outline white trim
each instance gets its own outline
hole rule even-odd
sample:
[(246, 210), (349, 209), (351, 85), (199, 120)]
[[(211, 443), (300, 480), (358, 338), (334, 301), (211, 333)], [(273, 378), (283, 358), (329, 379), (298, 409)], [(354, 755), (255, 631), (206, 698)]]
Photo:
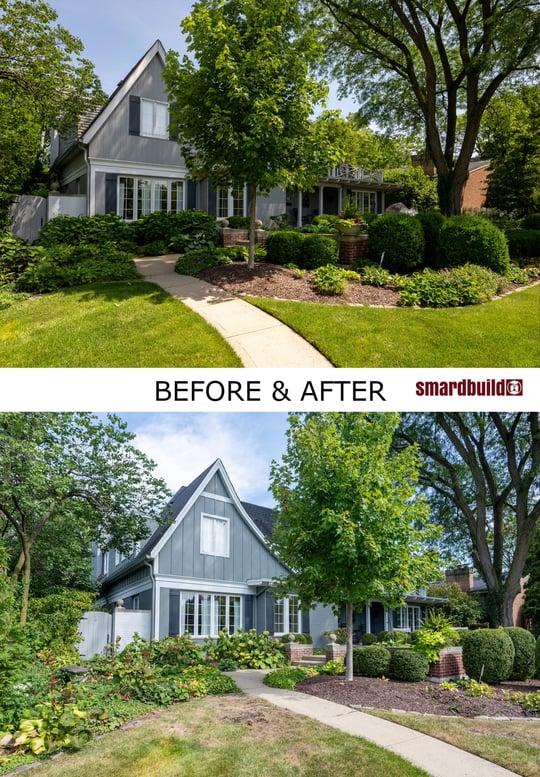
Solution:
[(230, 504), (233, 504), (233, 500), (231, 498), (224, 496), (205, 491), (204, 490), (201, 494), (203, 497)]
[(163, 66), (165, 65), (166, 51), (161, 43), (158, 39), (146, 53), (135, 68), (123, 82), (116, 92), (84, 134), (81, 141), (87, 144), (92, 140), (124, 98), (129, 94), (132, 88), (156, 55), (161, 59)]
[[(162, 100), (156, 100), (151, 98), (141, 97), (140, 100), (140, 107), (141, 111), (140, 116), (140, 136), (150, 138), (162, 140), (169, 140), (169, 133), (168, 129), (170, 121), (169, 120), (169, 103)], [(165, 130), (163, 135), (144, 132), (143, 123), (143, 103), (154, 105), (165, 106), (167, 113), (167, 118), (165, 124)]]
[(187, 169), (185, 165), (176, 167), (170, 165), (151, 163), (135, 162), (124, 160), (117, 160), (91, 157), (89, 161), (94, 172), (115, 173), (131, 176), (150, 177), (180, 179), (184, 178), (187, 174)]
[(150, 578), (146, 578), (145, 581), (141, 581), (137, 583), (133, 583), (121, 588), (115, 590), (114, 595), (114, 599), (112, 598), (112, 594), (108, 593), (106, 598), (108, 603), (117, 601), (119, 599), (124, 599), (135, 594), (141, 593), (145, 591), (152, 591), (152, 584)]
[(159, 575), (155, 577), (156, 587), (186, 591), (194, 591), (220, 593), (229, 593), (233, 595), (254, 595), (253, 588), (243, 583), (229, 581), (187, 578), (168, 577), (164, 575)]
[[(230, 518), (203, 512), (200, 517), (200, 540), (199, 551), (201, 555), (206, 555), (217, 558), (230, 558), (230, 539), (231, 523)], [(218, 553), (203, 549), (203, 523), (204, 519), (208, 519), (221, 522), (225, 524), (226, 538), (226, 549), (225, 553)]]
[(82, 175), (86, 175), (88, 171), (87, 163), (83, 161), (82, 165), (75, 170), (71, 172), (67, 177), (62, 178), (61, 183), (62, 186), (67, 185), (81, 177)]

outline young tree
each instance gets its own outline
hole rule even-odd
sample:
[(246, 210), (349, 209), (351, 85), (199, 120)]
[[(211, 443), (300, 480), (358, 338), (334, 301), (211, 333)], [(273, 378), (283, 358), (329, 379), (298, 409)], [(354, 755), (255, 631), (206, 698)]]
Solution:
[(148, 534), (147, 519), (159, 520), (168, 491), (163, 481), (153, 476), (155, 464), (131, 444), (134, 436), (120, 418), (112, 415), (102, 422), (90, 414), (0, 413), (0, 532), (9, 543), (11, 551), (11, 578), (14, 585), (22, 576), (23, 588), (20, 619), (23, 626), (26, 620), (31, 573), (31, 562), (34, 545), (50, 525), (60, 526), (69, 543), (77, 536), (79, 544), (87, 547), (94, 541), (104, 550), (115, 549), (128, 553), (132, 542), (143, 538)]
[(250, 200), (250, 233), (249, 266), (254, 267), (256, 197), (280, 185), (306, 188), (331, 167), (335, 158), (325, 122), (310, 122), (314, 107), (326, 97), (327, 86), (310, 76), (310, 69), (321, 58), (322, 48), (313, 30), (305, 27), (296, 2), (292, 0), (271, 0), (261, 3), (256, 0), (198, 0), (182, 25), (194, 62), (186, 55), (180, 63), (177, 53), (169, 52), (164, 75), (170, 101), (171, 130), (178, 136), (183, 155), (192, 176), (197, 179), (207, 179), (216, 187), (247, 187)]
[(433, 552), (427, 546), (437, 535), (437, 529), (430, 523), (427, 502), (417, 494), (418, 456), (414, 445), (395, 455), (391, 449), (392, 438), (399, 419), (396, 414), (329, 413), (290, 417), (286, 452), (280, 464), (272, 463), (270, 489), (276, 501), (278, 513), (272, 544), (281, 561), (291, 569), (290, 574), (281, 580), (278, 590), (285, 594), (290, 591), (297, 593), (304, 608), (317, 604), (332, 605), (337, 612), (345, 603), (347, 628), (347, 680), (352, 680), (352, 630), (354, 609), (363, 607), (376, 598), (393, 607), (402, 603), (404, 595), (425, 584), (438, 573)]
[(512, 79), (524, 78), (537, 67), (540, 42), (540, 19), (538, 4), (520, 0), (422, 0), (319, 0), (335, 22), (328, 35), (328, 47), (335, 62), (334, 73), (341, 79), (344, 90), (359, 97), (363, 102), (362, 109), (381, 125), (405, 126), (411, 129), (422, 129), (428, 151), (436, 166), (440, 210), (450, 216), (461, 211), (463, 190), (484, 112), (501, 86)]
[(461, 413), (414, 414), (405, 416), (396, 436), (397, 449), (415, 443), (424, 457), (420, 478), (427, 489), (434, 513), (439, 523), (443, 523), (450, 544), (460, 544), (461, 557), (468, 554), (487, 585), (491, 618), (498, 624), (511, 626), (513, 602), (520, 589), (520, 583), (533, 533), (540, 511), (540, 433), (538, 413), (478, 413)]

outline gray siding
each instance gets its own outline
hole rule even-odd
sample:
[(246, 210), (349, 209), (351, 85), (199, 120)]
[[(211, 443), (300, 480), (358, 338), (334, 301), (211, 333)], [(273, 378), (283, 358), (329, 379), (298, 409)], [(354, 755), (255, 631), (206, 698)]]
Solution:
[[(89, 156), (94, 159), (110, 159), (118, 161), (137, 162), (178, 168), (179, 173), (184, 173), (185, 167), (178, 144), (174, 141), (129, 135), (129, 95), (127, 95), (116, 108), (89, 144)], [(156, 56), (134, 85), (131, 94), (144, 98), (167, 102), (164, 84), (161, 76), (162, 70), (160, 60)]]
[[(159, 555), (159, 573), (177, 577), (240, 582), (245, 582), (249, 579), (270, 578), (283, 574), (285, 570), (272, 555), (239, 514), (233, 504), (209, 497), (201, 496), (173, 533), (162, 549)], [(228, 518), (230, 522), (230, 552), (228, 558), (200, 554), (201, 517), (202, 513)]]

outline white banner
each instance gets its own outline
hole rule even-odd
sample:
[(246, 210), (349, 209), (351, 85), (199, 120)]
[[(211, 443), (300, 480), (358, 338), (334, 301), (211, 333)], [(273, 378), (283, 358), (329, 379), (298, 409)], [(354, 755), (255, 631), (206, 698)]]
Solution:
[(312, 369), (1, 369), (0, 411), (91, 411), (95, 412), (200, 411), (270, 411), (422, 411), (445, 410), (468, 411), (483, 410), (530, 411), (540, 409), (540, 370), (536, 369)]

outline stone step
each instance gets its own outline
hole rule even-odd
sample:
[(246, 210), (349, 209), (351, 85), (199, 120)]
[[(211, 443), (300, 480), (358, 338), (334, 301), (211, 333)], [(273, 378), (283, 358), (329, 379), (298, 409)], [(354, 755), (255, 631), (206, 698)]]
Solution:
[(310, 666), (323, 665), (326, 663), (326, 657), (321, 655), (307, 655), (309, 656), (304, 656), (299, 660), (290, 662), (293, 666), (308, 667)]

